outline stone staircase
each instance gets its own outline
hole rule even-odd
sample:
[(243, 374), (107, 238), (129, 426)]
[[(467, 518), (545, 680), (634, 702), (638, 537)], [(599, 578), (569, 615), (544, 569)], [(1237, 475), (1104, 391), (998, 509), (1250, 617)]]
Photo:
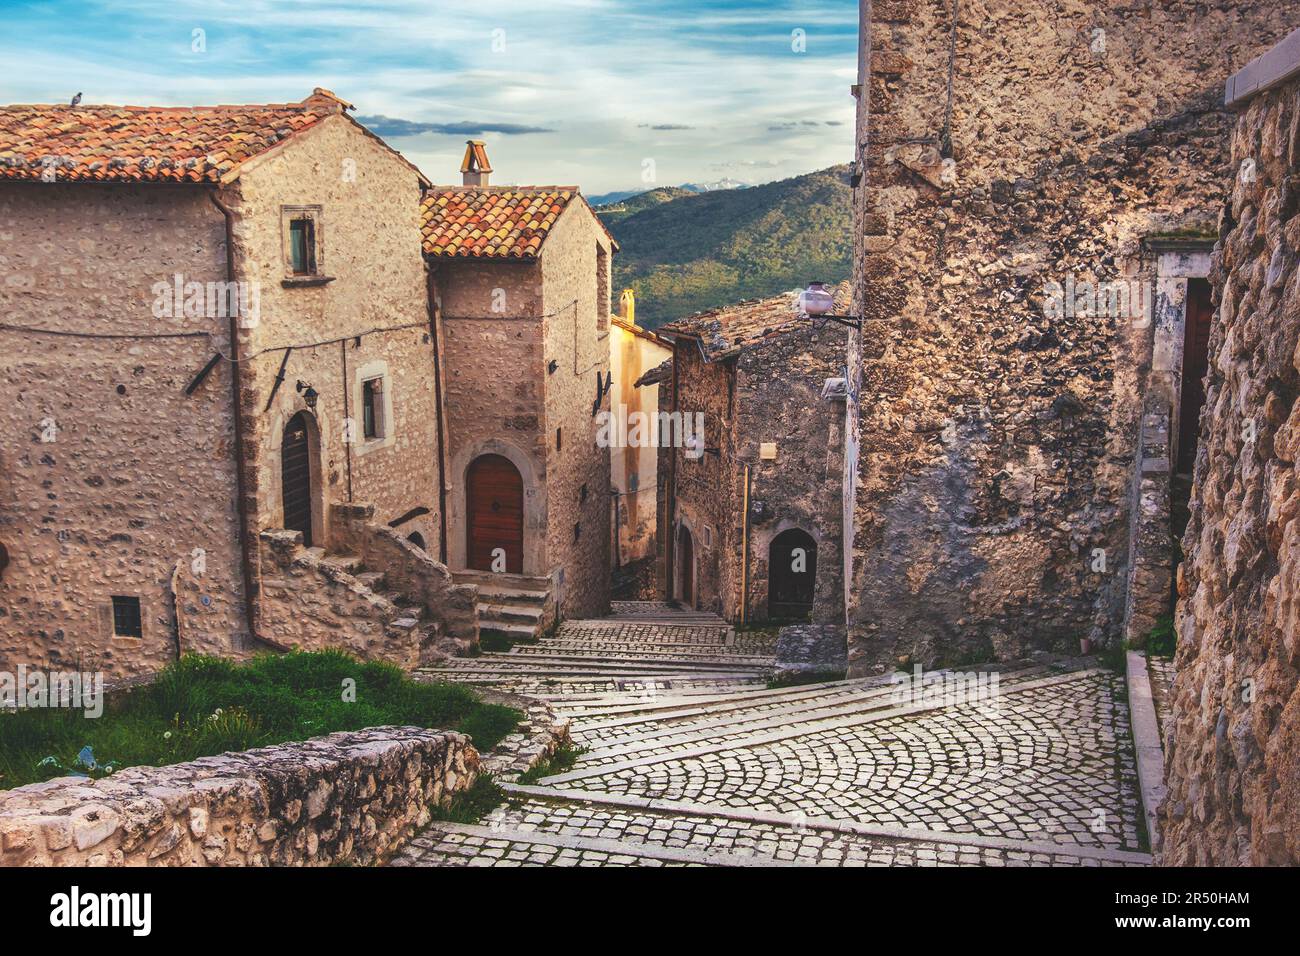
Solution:
[(473, 585), (478, 589), (477, 613), (480, 637), (491, 646), (495, 638), (498, 643), (529, 643), (538, 641), (553, 625), (557, 616), (550, 577), (486, 572), (468, 570), (453, 572), (457, 583)]
[[(262, 541), (274, 559), (263, 563), (263, 632), (278, 645), (314, 649), (323, 646), (341, 646), (367, 659), (383, 659), (409, 668), (435, 663), (448, 655), (438, 649), (443, 637), (440, 622), (433, 620), (424, 604), (390, 586), (383, 571), (367, 568), (359, 556), (328, 553), (321, 547), (304, 548), (301, 531), (274, 530), (261, 533)], [(317, 578), (317, 586), (303, 586), (304, 581)]]

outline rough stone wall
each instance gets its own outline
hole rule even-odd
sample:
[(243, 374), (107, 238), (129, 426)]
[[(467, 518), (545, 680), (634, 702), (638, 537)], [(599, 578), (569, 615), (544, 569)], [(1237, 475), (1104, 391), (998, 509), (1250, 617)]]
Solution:
[(0, 866), (325, 866), (343, 863), (368, 864), (387, 858), (430, 819), (430, 809), (471, 786), (478, 772), (479, 756), (463, 734), (410, 727), (383, 727), (331, 734), (305, 741), (204, 758), (172, 766), (130, 768), (98, 781), (65, 777), (0, 793)]
[[(843, 624), (844, 602), (840, 562), (843, 455), (843, 403), (821, 397), (825, 381), (844, 374), (847, 328), (831, 323), (819, 330), (811, 326), (788, 332), (740, 353), (737, 385), (736, 446), (737, 467), (750, 464), (749, 590), (748, 619), (758, 621), (768, 618), (769, 547), (774, 537), (789, 528), (801, 528), (818, 542), (813, 622)], [(777, 458), (770, 461), (761, 460), (760, 445), (766, 442), (777, 444)]]
[[(674, 350), (678, 395), (674, 410), (693, 424), (700, 413), (704, 414), (704, 454), (688, 454), (685, 447), (661, 447), (661, 468), (674, 483), (670, 533), (675, 540), (683, 524), (693, 537), (695, 607), (714, 612), (734, 621), (739, 615), (742, 496), (741, 470), (736, 459), (735, 439), (737, 370), (735, 361), (705, 362), (695, 341), (678, 338)], [(674, 545), (671, 596), (679, 598), (681, 550)]]
[[(597, 247), (603, 248), (607, 263), (612, 263), (611, 241), (588, 206), (574, 198), (552, 228), (541, 253), (544, 360), (557, 362), (556, 373), (544, 375), (545, 435), (552, 437), (546, 444), (547, 553), (550, 567), (562, 570), (558, 599), (561, 617), (588, 617), (607, 613), (610, 593), (610, 449), (597, 444), (597, 419), (593, 405), (599, 397), (599, 409), (609, 411), (609, 393), (602, 391), (609, 375), (609, 330), (597, 328), (598, 295), (609, 305), (611, 268), (607, 268), (598, 289)], [(558, 451), (552, 436), (561, 428), (566, 438)]]
[(544, 489), (547, 435), (543, 427), (543, 379), (546, 375), (542, 352), (542, 307), (540, 266), (526, 262), (484, 262), (457, 260), (434, 260), (440, 309), (439, 317), (445, 349), (444, 380), (448, 450), (449, 565), (456, 570), (466, 567), (466, 473), (473, 459), (484, 453), (503, 454), (514, 462), (525, 480), (524, 574), (545, 575), (550, 569), (546, 562), (546, 513)]
[[(1048, 317), (1041, 296), (1049, 280), (1143, 278), (1145, 237), (1211, 231), (1227, 179), (1227, 118), (1219, 105), (1225, 76), (1293, 26), (1300, 4), (1038, 0), (977, 0), (959, 5), (951, 99), (948, 92), (951, 4), (921, 0), (879, 0), (869, 5), (869, 66), (859, 124), (856, 300), (867, 318), (852, 347), (858, 454), (852, 469), (853, 520), (848, 601), (851, 673), (912, 661), (926, 665), (1020, 656), (1033, 647), (1073, 650), (1081, 637), (1113, 641), (1122, 621), (1134, 451), (1151, 355), (1152, 328), (1125, 315)], [(1106, 572), (1093, 571), (1093, 549), (1107, 551)]]
[[(230, 653), (247, 644), (234, 507), (233, 422), (229, 363), (220, 363), (191, 396), (183, 391), (218, 348), (226, 351), (229, 323), (223, 318), (154, 317), (154, 285), (162, 281), (224, 281), (224, 220), (199, 187), (27, 183), (0, 185), (0, 313), (7, 324), (111, 334), (210, 332), (212, 337), (160, 339), (71, 339), (0, 330), (0, 538), (11, 560), (0, 580), (0, 666), (77, 664), (121, 677), (154, 671), (175, 656), (172, 579), (179, 566), (189, 576), (195, 548), (205, 550), (206, 571), (192, 581), (180, 608), (192, 635), (214, 653)], [(111, 609), (112, 595), (141, 598), (143, 638), (114, 637)]]
[[(433, 358), (419, 227), (419, 179), (412, 168), (340, 115), (249, 164), (228, 200), (238, 214), (237, 268), (242, 278), (261, 283), (261, 321), (243, 337), (242, 349), (250, 356), (244, 378), (251, 497), (255, 502), (255, 530), (282, 527), (281, 445), (286, 422), (307, 406), (295, 387), (298, 380), (310, 384), (319, 395), (314, 420), (313, 455), (316, 545), (328, 542), (329, 504), (355, 501), (373, 504), (383, 524), (421, 506), (429, 512), (400, 526), (403, 536), (418, 531), (435, 554), (440, 539), (438, 453)], [(334, 280), (318, 286), (284, 286), (292, 268), (286, 259), (284, 206), (321, 206), (317, 235), (318, 271)], [(362, 429), (361, 378), (387, 372), (392, 411), (384, 440), (366, 441)], [(279, 389), (270, 397), (285, 345), (331, 343), (292, 351)], [(345, 443), (345, 418), (354, 420), (354, 443)], [(404, 329), (361, 335), (369, 329)]]
[(1179, 572), (1177, 673), (1166, 740), (1167, 798), (1161, 811), (1165, 863), (1175, 865), (1295, 865), (1300, 862), (1300, 520), (1295, 465), (1300, 452), (1300, 323), (1300, 270), (1296, 269), (1300, 238), (1300, 81), (1250, 99), (1237, 121), (1231, 156), (1236, 179), (1222, 220), (1213, 273), (1217, 310), (1212, 329), (1206, 405), (1202, 417), (1191, 517), (1184, 541), (1186, 560)]

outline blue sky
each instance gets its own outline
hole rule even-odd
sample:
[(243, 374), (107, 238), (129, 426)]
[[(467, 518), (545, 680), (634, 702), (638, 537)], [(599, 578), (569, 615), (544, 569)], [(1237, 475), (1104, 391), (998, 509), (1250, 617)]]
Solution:
[[(353, 103), (385, 137), (439, 183), (455, 181), (466, 137), (486, 138), (498, 183), (578, 183), (587, 194), (731, 178), (757, 184), (844, 162), (851, 157), (857, 7), (853, 0), (385, 0), (248, 0), (138, 0), (31, 2), (4, 0), (0, 102), (63, 102), (80, 90), (86, 103), (173, 104), (297, 101), (321, 84)], [(792, 50), (794, 30), (804, 30), (805, 52)], [(202, 30), (206, 50), (192, 51), (194, 30)]]

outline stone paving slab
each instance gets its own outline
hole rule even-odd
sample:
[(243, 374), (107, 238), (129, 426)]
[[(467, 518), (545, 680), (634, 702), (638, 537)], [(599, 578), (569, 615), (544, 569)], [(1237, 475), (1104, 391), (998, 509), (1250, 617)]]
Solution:
[[(683, 618), (666, 606), (624, 608), (618, 618), (565, 623), (556, 637), (517, 653), (452, 662), (432, 677), (495, 686), (544, 699), (557, 719), (568, 719), (575, 743), (588, 747), (571, 770), (531, 787), (506, 786), (509, 802), (475, 827), (435, 824), (396, 860), (395, 865), (588, 865), (667, 866), (700, 865), (1147, 865), (1151, 861), (1140, 842), (1135, 762), (1122, 679), (1082, 661), (1031, 667), (1000, 675), (1002, 693), (994, 700), (927, 699), (922, 705), (892, 706), (888, 677), (768, 689), (763, 633), (736, 634), (722, 622)], [(759, 657), (758, 667), (719, 666), (716, 661)]]
[(1136, 771), (1128, 739), (1127, 711), (1117, 677), (1094, 674), (1015, 695), (1014, 704), (994, 710), (972, 706), (909, 714), (793, 734), (783, 732), (634, 760), (591, 766), (580, 761), (575, 771), (542, 781), (558, 788), (828, 817), (833, 819), (965, 833), (982, 833), (1012, 840), (1138, 850)]

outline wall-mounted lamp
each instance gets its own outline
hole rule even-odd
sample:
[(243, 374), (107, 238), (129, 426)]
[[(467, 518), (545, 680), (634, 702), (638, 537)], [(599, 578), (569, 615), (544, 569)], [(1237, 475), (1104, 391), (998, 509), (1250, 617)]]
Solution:
[(299, 379), (296, 384), (296, 391), (302, 395), (308, 409), (314, 411), (316, 407), (318, 398), (318, 392), (309, 384)]
[(549, 374), (554, 374), (558, 368), (558, 364), (557, 360), (553, 359), (548, 362), (547, 369)]
[(832, 314), (835, 304), (834, 295), (826, 288), (823, 282), (814, 281), (798, 296), (798, 307), (800, 314), (806, 316), (816, 324), (819, 319), (822, 324), (828, 320), (852, 328), (861, 330), (861, 318), (856, 316), (845, 316)]

